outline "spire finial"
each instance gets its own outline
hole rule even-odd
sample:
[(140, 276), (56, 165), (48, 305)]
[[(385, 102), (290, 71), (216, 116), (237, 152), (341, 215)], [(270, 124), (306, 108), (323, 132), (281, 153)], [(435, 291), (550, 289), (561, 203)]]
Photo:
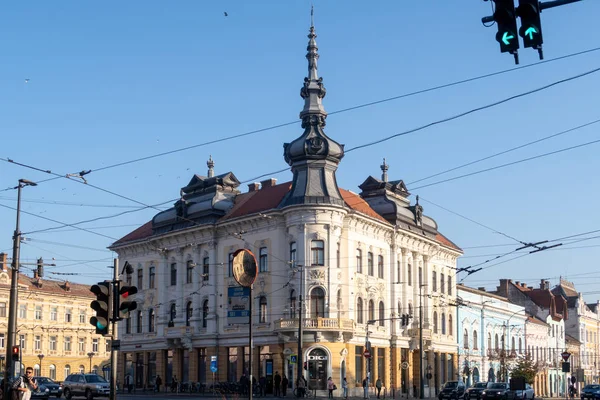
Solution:
[(311, 115), (317, 117), (320, 125), (325, 126), (324, 120), (327, 115), (322, 105), (322, 98), (325, 97), (326, 91), (323, 85), (323, 81), (318, 72), (318, 66), (317, 62), (319, 58), (318, 48), (315, 40), (317, 36), (315, 32), (314, 21), (314, 7), (311, 5), (311, 24), (308, 36), (309, 40), (307, 48), (306, 58), (308, 61), (308, 75), (304, 80), (304, 84), (301, 90), (301, 97), (305, 100), (305, 104), (300, 116), (303, 121)]
[(210, 154), (209, 159), (207, 162), (208, 170), (207, 176), (210, 178), (210, 177), (214, 177), (214, 162), (212, 158), (212, 154), (211, 156)]
[(315, 5), (311, 4), (311, 27), (314, 27), (314, 6)]
[(387, 159), (383, 158), (383, 163), (380, 167), (382, 171), (382, 180), (383, 182), (387, 182), (388, 181), (388, 177), (387, 172), (389, 168), (389, 166), (386, 162), (386, 160)]

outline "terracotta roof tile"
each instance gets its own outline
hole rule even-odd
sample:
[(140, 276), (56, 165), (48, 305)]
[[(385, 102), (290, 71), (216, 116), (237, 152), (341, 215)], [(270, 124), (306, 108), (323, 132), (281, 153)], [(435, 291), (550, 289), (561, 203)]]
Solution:
[(19, 285), (26, 285), (30, 291), (41, 292), (52, 294), (80, 296), (83, 297), (95, 298), (94, 294), (90, 292), (91, 285), (69, 282), (69, 290), (67, 291), (65, 287), (65, 281), (48, 280), (48, 279), (41, 278), (42, 286), (38, 286), (36, 279), (23, 274), (19, 274)]
[(450, 247), (458, 251), (462, 252), (462, 249), (451, 241), (441, 233), (438, 233), (436, 236), (436, 240), (442, 244), (448, 247)]
[(221, 220), (225, 220), (240, 217), (265, 211), (277, 208), (277, 207), (291, 188), (291, 181), (277, 185), (263, 188), (257, 191), (249, 192), (236, 196), (235, 205)]
[(537, 317), (533, 316), (528, 316), (527, 318), (527, 322), (534, 323), (540, 325), (542, 325), (547, 326), (548, 324), (542, 320)]
[(146, 238), (152, 236), (152, 221), (148, 221), (148, 222), (126, 235), (120, 239), (113, 243), (113, 245), (117, 245), (123, 243), (137, 240)]
[(364, 200), (358, 195), (349, 191), (340, 188), (340, 192), (344, 201), (348, 207), (354, 210), (376, 219), (389, 225), (390, 223), (384, 218), (373, 210), (365, 200)]

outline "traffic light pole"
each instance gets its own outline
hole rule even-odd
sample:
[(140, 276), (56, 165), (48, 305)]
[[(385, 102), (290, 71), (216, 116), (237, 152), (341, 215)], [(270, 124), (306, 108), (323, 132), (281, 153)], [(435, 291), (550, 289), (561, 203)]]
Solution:
[[(543, 10), (560, 6), (573, 3), (583, 1), (581, 0), (553, 0), (555, 1), (540, 2), (540, 10)], [(494, 22), (494, 16), (487, 16), (482, 18), (482, 23), (486, 24), (489, 23)]]
[[(110, 395), (109, 400), (116, 400), (117, 364), (117, 353), (114, 346), (114, 341), (117, 340), (117, 321), (111, 318), (112, 329), (111, 344), (111, 364), (110, 375), (111, 373), (110, 382)], [(113, 295), (112, 307), (115, 307), (115, 302), (119, 295), (118, 290), (115, 289), (118, 287), (118, 258), (115, 258), (113, 265), (113, 283), (112, 297)], [(112, 314), (109, 312), (109, 316)]]

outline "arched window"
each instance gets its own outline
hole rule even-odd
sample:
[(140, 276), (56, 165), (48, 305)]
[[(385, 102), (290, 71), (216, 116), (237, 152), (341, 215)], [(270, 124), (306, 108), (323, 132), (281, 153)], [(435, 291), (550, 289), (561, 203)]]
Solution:
[(155, 319), (154, 310), (152, 309), (151, 308), (148, 312), (148, 328), (149, 332), (155, 332)]
[(499, 339), (498, 334), (495, 334), (495, 349), (498, 350), (500, 349)]
[(174, 302), (170, 307), (170, 321), (173, 323), (176, 317), (176, 305)]
[(513, 351), (514, 353), (515, 349), (515, 339), (513, 336), (511, 339), (511, 351)]
[(469, 347), (469, 337), (467, 329), (465, 327), (463, 335), (463, 347), (466, 349), (470, 348)]
[(451, 337), (453, 334), (453, 323), (452, 316), (453, 315), (449, 314), (448, 319), (448, 333)]
[(409, 303), (408, 308), (408, 314), (411, 316), (413, 316), (413, 308), (411, 303)]
[(71, 374), (71, 369), (69, 364), (67, 364), (66, 366), (65, 364), (64, 370), (64, 374), (65, 378), (69, 375)]
[(295, 290), (291, 290), (290, 292), (289, 305), (290, 313), (290, 317), (291, 319), (295, 319), (296, 317), (296, 295)]
[(49, 377), (54, 380), (56, 380), (56, 366), (53, 364), (52, 363), (49, 367)]
[(477, 330), (474, 330), (473, 333), (473, 348), (474, 350), (478, 350), (478, 335)]
[(357, 299), (356, 312), (356, 319), (357, 323), (363, 324), (363, 312), (364, 314), (363, 307), (363, 301), (360, 297)]
[(446, 318), (445, 313), (442, 313), (441, 318), (441, 333), (444, 335), (446, 335)]
[(523, 352), (522, 347), (522, 338), (519, 338), (519, 345), (518, 349), (519, 353), (522, 353)]
[(433, 333), (436, 334), (438, 333), (438, 315), (436, 311), (434, 311), (433, 314)]
[(321, 318), (325, 317), (324, 307), (325, 303), (325, 294), (323, 288), (317, 287), (311, 290), (310, 296), (311, 316), (313, 318), (321, 317)]
[(38, 364), (35, 364), (33, 367), (34, 372), (34, 376), (41, 376), (40, 367)]
[(206, 300), (203, 302), (202, 311), (202, 327), (205, 328), (207, 327), (208, 310), (209, 310), (208, 304), (208, 300)]
[(491, 333), (488, 332), (487, 346), (488, 350), (491, 350), (492, 348), (492, 338)]
[(265, 296), (261, 296), (259, 300), (259, 323), (266, 323), (267, 321), (267, 299)]
[(374, 320), (375, 318), (375, 309), (373, 300), (369, 300), (368, 307), (368, 320)]
[(193, 302), (189, 301), (186, 306), (186, 326), (190, 326), (190, 321), (192, 317), (193, 313), (193, 308), (192, 303)]
[(379, 302), (378, 312), (379, 316), (378, 315), (379, 320), (379, 324), (380, 326), (384, 326), (385, 324), (385, 315), (384, 302), (382, 301)]

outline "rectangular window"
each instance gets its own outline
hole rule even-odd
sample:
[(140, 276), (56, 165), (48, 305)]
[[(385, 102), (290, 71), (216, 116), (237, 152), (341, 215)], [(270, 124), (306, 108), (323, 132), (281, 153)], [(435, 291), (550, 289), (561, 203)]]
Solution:
[(311, 265), (316, 266), (324, 266), (324, 241), (320, 240), (312, 240), (311, 245)]
[(55, 336), (50, 336), (49, 339), (49, 350), (54, 351), (58, 350), (57, 349), (57, 337)]
[(69, 352), (72, 350), (71, 336), (65, 336), (64, 339), (64, 351)]
[(38, 320), (42, 320), (42, 306), (36, 306), (35, 309), (35, 319)]
[(360, 249), (356, 249), (356, 267), (357, 273), (361, 273), (363, 272), (362, 265), (362, 250)]
[(19, 344), (22, 350), (25, 349), (26, 349), (26, 335), (22, 334), (20, 335), (19, 336)]
[(372, 252), (368, 252), (367, 257), (368, 271), (368, 275), (373, 276), (374, 276), (373, 254)]
[(384, 277), (384, 259), (382, 255), (379, 255), (378, 258), (378, 278), (383, 279)]
[(128, 318), (125, 319), (125, 333), (127, 334), (131, 334), (131, 314), (129, 314)]
[(259, 250), (259, 272), (264, 272), (268, 271), (268, 260), (267, 247), (261, 247)]
[(80, 310), (79, 317), (79, 322), (81, 323), (85, 323), (86, 321), (86, 311), (84, 310)]
[(1, 302), (0, 305), (0, 317), (6, 317), (7, 315), (7, 303), (5, 302)]
[(137, 284), (138, 290), (142, 290), (143, 288), (143, 268), (142, 270), (141, 268), (137, 270)]
[(139, 333), (142, 333), (143, 326), (142, 311), (137, 311), (137, 327), (136, 325), (137, 331), (135, 332)]
[(188, 260), (186, 266), (186, 283), (188, 283), (188, 284), (193, 282), (193, 277), (194, 265), (195, 265), (192, 260)]
[(205, 257), (203, 260), (203, 281), (208, 281), (209, 279), (210, 270), (209, 257)]
[(297, 247), (296, 242), (291, 242), (290, 245), (290, 252), (289, 256), (290, 264), (290, 268), (295, 268), (297, 257)]
[(23, 305), (19, 305), (19, 318), (27, 319), (27, 305), (25, 304), (21, 304)]
[(363, 379), (363, 346), (355, 346), (355, 374), (356, 382), (357, 384), (361, 384)]
[(0, 348), (5, 348), (5, 335), (4, 333), (0, 333)]
[(171, 286), (173, 286), (177, 285), (177, 265), (176, 263), (172, 263), (170, 269), (170, 282)]
[(65, 321), (66, 323), (70, 323), (72, 320), (72, 309), (68, 308), (65, 311)]
[(94, 338), (92, 342), (92, 351), (96, 353), (99, 351), (99, 342), (97, 338)]
[(408, 286), (411, 286), (412, 284), (412, 268), (411, 264), (407, 264), (407, 282)]
[(435, 292), (437, 291), (437, 275), (436, 271), (432, 271), (432, 291)]
[(443, 273), (441, 273), (440, 276), (440, 292), (443, 293), (445, 292), (445, 277)]
[(149, 269), (149, 288), (151, 289), (155, 288), (155, 268), (154, 266), (150, 266)]
[(450, 276), (448, 276), (447, 281), (448, 279), (447, 291), (450, 296), (452, 295), (452, 277)]
[(34, 338), (34, 350), (39, 351), (41, 350), (41, 336), (37, 335)]
[(227, 379), (228, 382), (237, 382), (238, 380), (237, 376), (238, 358), (238, 347), (227, 347), (228, 354), (228, 358)]
[(228, 256), (228, 276), (231, 277), (233, 276), (233, 263), (234, 253), (229, 253)]
[(80, 352), (84, 352), (85, 350), (85, 339), (83, 338), (79, 338), (78, 341), (78, 351)]
[(385, 382), (385, 364), (384, 360), (385, 354), (385, 349), (383, 348), (377, 348), (377, 378), (382, 380), (380, 381)]

